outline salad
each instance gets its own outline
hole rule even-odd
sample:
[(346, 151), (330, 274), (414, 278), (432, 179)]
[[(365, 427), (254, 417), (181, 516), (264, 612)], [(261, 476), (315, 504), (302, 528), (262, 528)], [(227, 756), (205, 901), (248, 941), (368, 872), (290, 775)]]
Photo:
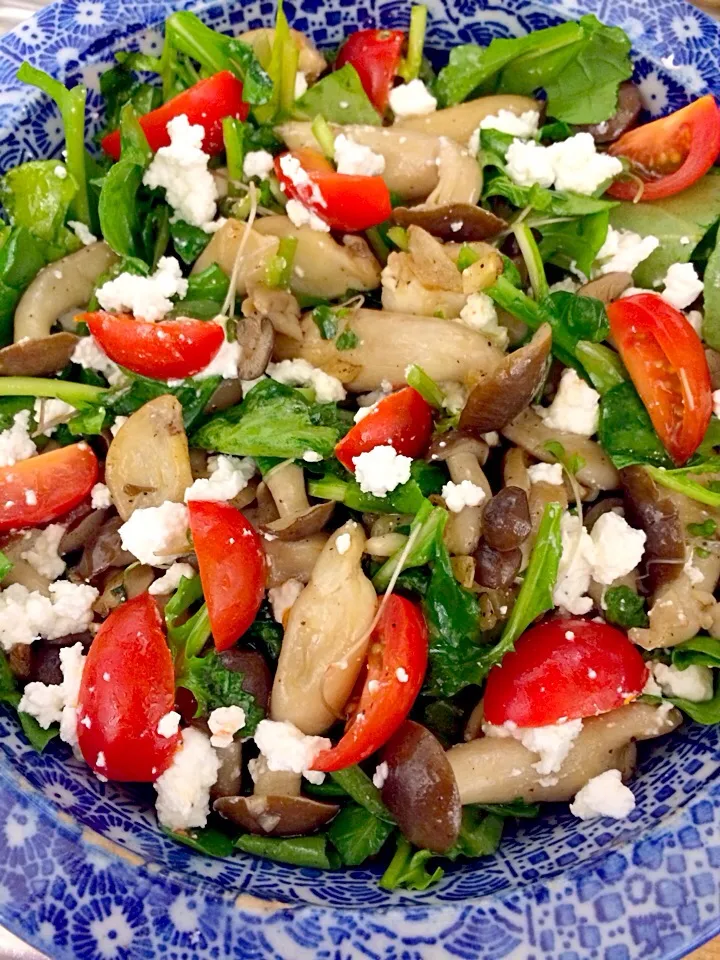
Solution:
[(151, 784), (160, 828), (179, 841), (218, 857), (239, 851), (306, 867), (334, 868), (380, 858), (383, 888), (424, 889), (443, 875), (443, 863), (495, 852), (508, 819), (538, 816), (542, 802), (564, 802), (576, 818), (631, 816), (638, 742), (667, 734), (687, 717), (702, 724), (720, 723), (720, 606), (714, 597), (720, 572), (720, 172), (720, 111), (710, 95), (663, 119), (646, 122), (624, 32), (589, 16), (512, 39), (455, 47), (443, 61), (425, 42), (427, 8), (414, 6), (408, 30), (358, 29), (334, 51), (319, 51), (278, 12), (274, 28), (224, 36), (185, 10), (168, 17), (161, 56), (123, 50), (99, 81), (106, 105), (102, 127), (87, 149), (86, 93), (23, 63), (18, 75), (55, 101), (65, 128), (63, 157), (33, 159), (2, 173), (0, 241), (0, 694), (37, 750), (59, 737), (99, 780)]

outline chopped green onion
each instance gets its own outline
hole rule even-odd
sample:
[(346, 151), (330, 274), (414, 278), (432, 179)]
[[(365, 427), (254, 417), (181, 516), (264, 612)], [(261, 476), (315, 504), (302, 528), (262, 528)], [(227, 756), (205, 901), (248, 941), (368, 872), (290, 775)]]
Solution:
[(286, 236), (280, 238), (277, 254), (270, 259), (266, 267), (265, 276), (266, 285), (271, 288), (282, 289), (289, 289), (293, 264), (298, 242), (297, 238), (293, 236)]
[(235, 192), (235, 184), (243, 180), (244, 142), (245, 123), (233, 117), (224, 117), (222, 121), (223, 138), (225, 147), (228, 176), (228, 193), (232, 196)]
[(408, 251), (408, 235), (405, 229), (397, 225), (388, 229), (387, 234), (388, 239), (392, 241), (401, 251)]
[(102, 396), (108, 392), (107, 388), (75, 383), (70, 381), (30, 377), (11, 376), (0, 378), (0, 396), (54, 397), (76, 406), (85, 403), (93, 403), (98, 401)]
[(529, 226), (523, 222), (514, 227), (513, 232), (526, 264), (535, 299), (539, 301), (549, 294), (549, 290), (542, 259), (536, 242)]
[(408, 36), (408, 49), (407, 56), (400, 66), (398, 73), (407, 83), (419, 76), (422, 64), (427, 18), (427, 7), (423, 5), (412, 6), (410, 18), (410, 26)]
[(335, 149), (334, 145), (335, 137), (328, 123), (322, 115), (317, 115), (312, 122), (311, 130), (323, 153), (331, 162), (334, 158)]
[(467, 243), (463, 243), (458, 254), (457, 265), (458, 270), (462, 272), (471, 266), (480, 259), (478, 255)]
[(406, 382), (414, 389), (432, 406), (438, 409), (443, 409), (444, 394), (440, 388), (432, 378), (417, 364), (413, 364), (406, 369)]

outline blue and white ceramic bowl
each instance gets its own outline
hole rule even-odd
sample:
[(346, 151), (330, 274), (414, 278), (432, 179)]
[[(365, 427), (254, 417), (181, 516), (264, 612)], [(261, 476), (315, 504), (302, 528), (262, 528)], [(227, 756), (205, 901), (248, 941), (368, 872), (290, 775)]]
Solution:
[[(100, 783), (59, 744), (40, 757), (28, 746), (9, 712), (0, 715), (0, 921), (57, 960), (209, 960), (215, 958), (305, 960), (427, 960), (444, 956), (470, 960), (635, 960), (672, 960), (720, 931), (720, 728), (685, 727), (644, 756), (634, 786), (638, 806), (627, 821), (597, 820), (585, 824), (561, 812), (518, 827), (495, 857), (450, 868), (441, 884), (422, 894), (386, 893), (377, 887), (378, 872), (368, 868), (329, 873), (274, 864), (240, 854), (228, 861), (211, 860), (174, 843), (158, 831), (148, 792)], [(271, 23), (274, 1), (176, 3), (171, 0), (59, 0), (0, 40), (0, 172), (24, 160), (60, 153), (60, 119), (49, 102), (15, 81), (16, 69), (24, 58), (66, 81), (84, 80), (91, 89), (90, 112), (99, 110), (98, 75), (118, 49), (159, 50), (158, 24), (178, 5), (191, 7), (215, 28), (238, 31)], [(429, 44), (437, 48), (519, 34), (589, 12), (626, 29), (635, 44), (638, 81), (648, 108), (655, 116), (683, 105), (689, 97), (720, 90), (720, 26), (682, 0), (430, 0)], [(320, 45), (332, 45), (357, 25), (400, 26), (408, 21), (409, 0), (304, 0), (284, 6), (293, 24)]]

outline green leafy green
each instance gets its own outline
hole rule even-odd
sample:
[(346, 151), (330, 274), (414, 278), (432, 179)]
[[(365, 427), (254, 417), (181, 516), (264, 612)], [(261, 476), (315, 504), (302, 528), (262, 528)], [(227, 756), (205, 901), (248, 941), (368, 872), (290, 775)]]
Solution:
[(144, 251), (142, 240), (143, 226), (142, 207), (138, 198), (144, 172), (152, 155), (131, 104), (127, 103), (122, 107), (120, 123), (121, 139), (121, 156), (119, 161), (110, 168), (102, 183), (98, 209), (102, 234), (109, 246), (120, 256), (143, 258)]
[(465, 712), (461, 707), (450, 699), (432, 699), (423, 709), (423, 723), (440, 741), (446, 749), (461, 741), (464, 722)]
[(703, 523), (691, 523), (687, 524), (687, 530), (692, 536), (706, 538), (713, 537), (717, 529), (717, 521), (711, 518), (707, 518)]
[(720, 639), (707, 636), (697, 636), (671, 648), (671, 657), (673, 665), (681, 669), (694, 665), (701, 665), (713, 668), (720, 668)]
[(382, 801), (379, 791), (364, 771), (357, 765), (353, 765), (344, 769), (330, 773), (331, 780), (335, 783), (361, 807), (380, 820), (389, 824), (395, 824), (395, 819)]
[(100, 75), (100, 90), (105, 102), (105, 133), (118, 129), (120, 121), (120, 112), (125, 103), (130, 103), (137, 115), (141, 116), (160, 106), (162, 99), (162, 92), (159, 87), (137, 80), (133, 73), (134, 69), (143, 70), (150, 67), (154, 73), (159, 70), (160, 62), (153, 58), (141, 59), (144, 55), (116, 53), (117, 64)]
[(628, 586), (622, 585), (608, 588), (603, 596), (603, 603), (606, 619), (610, 622), (627, 629), (638, 627), (644, 628), (650, 624), (645, 607), (645, 600)]
[(498, 816), (507, 818), (511, 817), (523, 819), (533, 819), (540, 815), (541, 807), (539, 803), (527, 803), (519, 798), (506, 804), (479, 804), (475, 805), (477, 808)]
[(210, 636), (209, 617), (204, 603), (197, 612), (182, 622), (178, 622), (193, 606), (203, 599), (202, 587), (200, 577), (196, 576), (191, 578), (182, 577), (177, 589), (165, 606), (164, 615), (167, 631), (168, 643), (174, 657), (179, 660), (182, 668), (182, 660), (194, 657), (201, 651)]
[(193, 445), (206, 449), (230, 454), (287, 458), (301, 457), (308, 449), (329, 457), (340, 437), (340, 428), (336, 425), (326, 425), (323, 421), (327, 419), (322, 407), (330, 405), (312, 404), (300, 391), (271, 379), (266, 379), (254, 386), (240, 405), (213, 416), (193, 437)]
[(544, 447), (565, 469), (570, 475), (575, 476), (586, 464), (586, 460), (579, 454), (568, 454), (564, 446), (558, 441), (552, 440), (545, 443)]
[(536, 212), (551, 217), (582, 217), (612, 210), (618, 205), (616, 202), (579, 194), (548, 189), (538, 185), (530, 186), (516, 185), (505, 172), (498, 170), (485, 178), (483, 198), (502, 197), (514, 206), (521, 208), (529, 207)]
[(201, 254), (209, 242), (211, 236), (201, 228), (190, 224), (182, 220), (170, 220), (169, 231), (175, 251), (182, 261), (186, 264), (192, 264)]
[(321, 304), (314, 308), (311, 314), (313, 320), (317, 327), (322, 339), (327, 340), (333, 340), (337, 333), (337, 320), (336, 309), (326, 304)]
[(196, 851), (213, 857), (224, 858), (232, 856), (235, 846), (232, 839), (228, 835), (213, 827), (208, 827), (186, 831), (180, 830), (172, 830), (161, 825), (162, 831), (170, 838), (191, 848)]
[(265, 270), (265, 285), (272, 289), (289, 289), (291, 281), (294, 260), (298, 244), (297, 238), (292, 236), (285, 236), (280, 238), (277, 253), (269, 258)]
[[(59, 727), (56, 723), (45, 729), (41, 727), (35, 717), (23, 712), (18, 711), (18, 717), (24, 733), (32, 747), (38, 752), (42, 752), (49, 742), (59, 734)], [(21, 694), (17, 688), (17, 682), (10, 668), (6, 655), (0, 650), (0, 701), (7, 703), (16, 709), (21, 700)]]
[(264, 602), (261, 606), (255, 620), (243, 636), (243, 642), (260, 649), (271, 661), (277, 661), (279, 655), (283, 637), (283, 630), (282, 625), (275, 621), (268, 603)]
[(720, 461), (716, 458), (714, 462), (672, 470), (645, 464), (645, 469), (656, 482), (661, 485), (711, 507), (720, 507), (720, 492), (709, 485), (705, 485), (689, 476), (689, 472), (699, 474), (713, 472), (717, 472), (720, 465)]
[(244, 834), (235, 839), (234, 846), (241, 851), (275, 861), (305, 867), (320, 869), (335, 869), (340, 866), (339, 857), (328, 846), (327, 837), (322, 835), (281, 838), (266, 837), (249, 834)]
[(227, 276), (217, 264), (213, 263), (200, 273), (192, 274), (188, 279), (188, 288), (186, 296), (187, 300), (199, 300), (203, 299), (223, 302), (229, 288), (229, 280)]
[(341, 351), (349, 350), (355, 348), (360, 341), (356, 333), (348, 327), (338, 336), (335, 342), (336, 348)]
[[(169, 387), (167, 383), (124, 371), (130, 382), (130, 386), (102, 401), (115, 416), (128, 416), (145, 404), (159, 396), (170, 394), (176, 397), (183, 407), (183, 420), (185, 429), (189, 430), (196, 426), (203, 416), (205, 408), (210, 398), (221, 381), (221, 377), (211, 377), (201, 380), (188, 379), (178, 386)], [(0, 394), (4, 385), (0, 380)]]
[(401, 63), (398, 72), (405, 82), (409, 82), (418, 77), (421, 71), (427, 19), (427, 7), (423, 5), (413, 5), (411, 9), (408, 36), (407, 55)]
[[(698, 702), (676, 697), (665, 697), (664, 699), (670, 702), (693, 720), (703, 725), (712, 725), (720, 723), (720, 684), (716, 679), (714, 696), (709, 700)], [(657, 702), (656, 698), (652, 699)]]
[(498, 849), (502, 836), (504, 822), (503, 817), (492, 813), (488, 813), (481, 807), (470, 805), (463, 807), (460, 833), (454, 846), (444, 855), (453, 860), (460, 856), (471, 858), (476, 858), (493, 854)]
[(425, 497), (417, 483), (413, 479), (401, 485), (384, 497), (378, 497), (362, 491), (358, 482), (349, 475), (347, 479), (338, 477), (335, 473), (330, 472), (320, 479), (311, 479), (308, 484), (308, 492), (315, 498), (341, 502), (350, 509), (362, 512), (395, 513), (416, 513), (425, 501)]
[(352, 804), (343, 808), (331, 823), (327, 833), (330, 840), (339, 852), (343, 865), (354, 866), (364, 863), (369, 857), (378, 854), (394, 829), (393, 825), (377, 818), (362, 806)]
[(246, 718), (241, 733), (242, 737), (252, 736), (258, 723), (264, 716), (264, 711), (258, 704), (254, 696), (244, 689), (245, 678), (243, 673), (227, 669), (216, 651), (212, 649), (202, 657), (185, 657), (181, 673), (176, 680), (177, 685), (191, 691), (198, 703), (198, 715), (206, 716), (219, 707), (239, 706), (244, 710)]
[(26, 377), (0, 377), (0, 396), (7, 397), (52, 397), (62, 400), (76, 407), (102, 402), (107, 395), (107, 389), (86, 384), (57, 379)]
[(590, 276), (594, 261), (607, 236), (609, 219), (609, 211), (605, 210), (594, 214), (563, 222), (548, 223), (537, 227), (542, 237), (539, 247), (540, 253), (544, 261), (568, 270), (574, 265), (586, 275)]
[(600, 406), (599, 439), (601, 445), (617, 468), (639, 463), (648, 463), (664, 467), (672, 467), (672, 463), (655, 430), (646, 409), (633, 385), (627, 382), (613, 388), (602, 397)]
[(0, 553), (0, 582), (4, 579), (13, 567), (13, 563), (9, 559), (1, 550)]
[(47, 261), (45, 245), (24, 227), (14, 227), (0, 245), (0, 347), (8, 345), (13, 339), (13, 320), (15, 309), (23, 292)]
[[(413, 544), (403, 562), (402, 569), (424, 566), (432, 558), (436, 542), (441, 538), (447, 519), (447, 512), (441, 507), (433, 507), (429, 501), (424, 501), (412, 522), (410, 529), (410, 536), (414, 535)], [(400, 562), (401, 557), (405, 551), (404, 547), (387, 560), (374, 575), (373, 584), (378, 592), (383, 592), (387, 587)]]
[(357, 72), (349, 63), (328, 74), (310, 87), (295, 103), (294, 112), (297, 119), (312, 119), (320, 114), (328, 123), (380, 125), (381, 119), (365, 92)]
[(514, 226), (513, 233), (523, 258), (534, 297), (539, 301), (548, 295), (549, 289), (544, 268), (543, 259), (532, 231), (525, 221)]
[(702, 337), (707, 344), (715, 349), (720, 349), (720, 232), (707, 263), (704, 276), (704, 300), (702, 328)]
[(427, 865), (429, 860), (436, 856), (431, 850), (420, 850), (413, 852), (412, 845), (400, 834), (396, 834), (396, 851), (388, 867), (379, 882), (380, 887), (387, 890), (404, 889), (420, 891), (424, 890), (441, 879), (444, 873), (442, 867), (437, 867), (432, 874), (428, 872)]
[(13, 226), (23, 227), (46, 244), (45, 250), (47, 258), (53, 260), (77, 249), (82, 245), (75, 235), (64, 226), (73, 199), (77, 192), (77, 186), (64, 164), (51, 161), (29, 161), (10, 170), (0, 181), (0, 200)]

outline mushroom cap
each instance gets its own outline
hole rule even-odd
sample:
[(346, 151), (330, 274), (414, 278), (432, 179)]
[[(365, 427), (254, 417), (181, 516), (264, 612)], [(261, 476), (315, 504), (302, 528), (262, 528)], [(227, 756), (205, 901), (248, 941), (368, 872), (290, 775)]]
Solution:
[(305, 834), (318, 829), (331, 820), (339, 811), (339, 806), (335, 804), (323, 803), (310, 798), (299, 796), (286, 796), (263, 795), (250, 797), (239, 796), (218, 798), (213, 805), (213, 809), (223, 817), (231, 821), (251, 833), (267, 836), (291, 836)]

